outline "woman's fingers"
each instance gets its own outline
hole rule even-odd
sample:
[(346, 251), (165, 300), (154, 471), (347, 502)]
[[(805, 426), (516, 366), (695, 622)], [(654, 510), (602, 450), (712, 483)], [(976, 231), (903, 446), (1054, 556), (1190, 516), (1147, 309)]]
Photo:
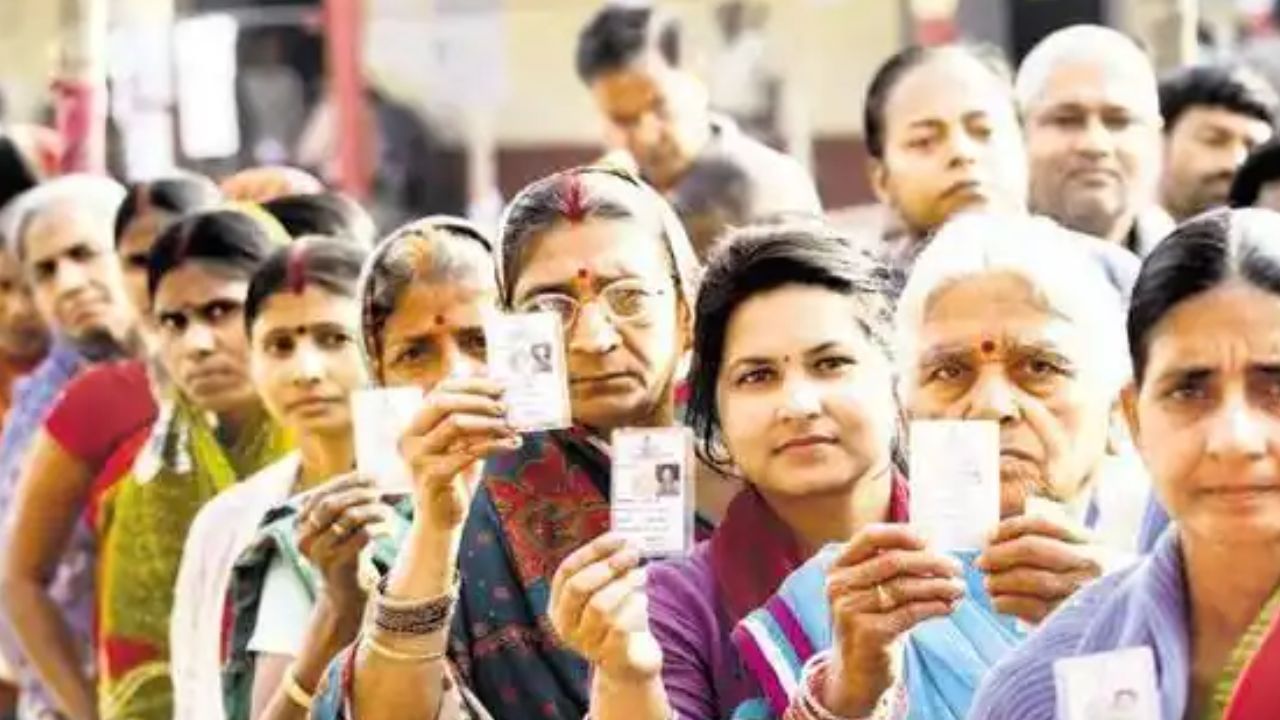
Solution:
[(601, 647), (611, 633), (619, 631), (619, 614), (627, 600), (637, 593), (643, 594), (645, 575), (643, 569), (635, 568), (620, 577), (616, 577), (602, 587), (587, 600), (573, 632), (573, 640), (585, 651), (591, 651)]
[(406, 431), (406, 435), (421, 435), (427, 433), (451, 414), (460, 413), (494, 417), (504, 417), (507, 409), (502, 399), (503, 389), (498, 384), (483, 378), (467, 378), (445, 380), (426, 396), (424, 404)]
[(470, 443), (481, 440), (517, 438), (518, 433), (510, 427), (505, 418), (468, 414), (451, 414), (426, 433), (420, 436), (421, 442), (416, 448), (419, 453), (441, 454), (453, 451)]
[(553, 576), (551, 592), (553, 596), (557, 595), (563, 585), (587, 567), (618, 553), (626, 546), (626, 541), (622, 536), (607, 533), (595, 539), (571, 553), (561, 564)]
[(866, 526), (855, 535), (837, 557), (833, 565), (839, 567), (850, 567), (858, 565), (887, 551), (896, 549), (910, 551), (924, 550), (927, 546), (923, 538), (908, 525), (885, 523), (877, 523)]
[(965, 596), (965, 586), (963, 581), (955, 578), (934, 578), (900, 577), (869, 588), (850, 587), (843, 578), (834, 578), (828, 581), (829, 592), (838, 597), (850, 599), (844, 606), (848, 611), (864, 614), (884, 614), (892, 611), (902, 605), (917, 602), (940, 601), (954, 604)]
[(833, 568), (828, 577), (840, 577), (843, 585), (851, 589), (865, 589), (902, 576), (954, 578), (961, 576), (962, 568), (955, 558), (929, 551), (890, 550), (870, 558), (855, 566)]
[(605, 536), (572, 553), (562, 564), (553, 578), (551, 596), (552, 619), (557, 631), (567, 639), (574, 637), (581, 623), (586, 606), (594, 596), (608, 585), (639, 566), (640, 554), (616, 536)]

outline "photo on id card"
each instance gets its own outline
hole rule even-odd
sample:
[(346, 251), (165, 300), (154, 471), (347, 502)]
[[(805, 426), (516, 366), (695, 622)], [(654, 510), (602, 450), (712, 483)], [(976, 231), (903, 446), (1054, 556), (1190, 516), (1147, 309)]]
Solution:
[(1000, 519), (999, 429), (996, 423), (987, 421), (930, 420), (911, 422), (909, 432), (910, 524), (919, 531), (934, 549), (946, 552), (978, 550), (985, 546), (988, 534), (998, 526)]
[(1149, 647), (1141, 646), (1097, 654), (1063, 659), (1054, 663), (1057, 711), (1058, 720), (1159, 720), (1161, 711), (1155, 672), (1154, 655)]
[(518, 433), (568, 428), (572, 423), (569, 397), (568, 376), (562, 327), (559, 316), (552, 313), (495, 314), (486, 317), (485, 324), (489, 377), (504, 386), (509, 423)]
[(399, 452), (399, 441), (424, 406), (425, 394), (418, 387), (366, 388), (352, 394), (353, 426), (357, 471), (362, 476), (375, 480), (385, 492), (409, 492), (413, 485), (411, 470)]
[(613, 458), (611, 489), (611, 525), (613, 533), (625, 537), (647, 557), (677, 556), (686, 553), (691, 544), (693, 523), (693, 468), (692, 437), (687, 428), (627, 428), (614, 431), (612, 444)]

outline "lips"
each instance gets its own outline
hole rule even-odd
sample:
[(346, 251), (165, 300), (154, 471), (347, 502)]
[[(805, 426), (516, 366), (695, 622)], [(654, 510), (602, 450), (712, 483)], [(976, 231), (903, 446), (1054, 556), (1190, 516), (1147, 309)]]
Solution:
[(570, 384), (576, 386), (585, 386), (613, 383), (631, 379), (636, 379), (637, 375), (627, 372), (614, 372), (610, 373), (604, 373), (581, 377), (571, 378)]
[(952, 184), (943, 194), (942, 199), (950, 199), (967, 196), (974, 197), (985, 196), (985, 185), (977, 180), (964, 180)]
[(190, 373), (186, 377), (187, 383), (191, 385), (222, 385), (237, 381), (240, 378), (238, 374), (226, 369), (208, 369)]
[(289, 403), (285, 406), (286, 411), (291, 412), (307, 412), (330, 408), (342, 402), (342, 398), (324, 397), (309, 397), (296, 400)]
[(1104, 182), (1109, 183), (1119, 183), (1121, 179), (1120, 174), (1114, 170), (1103, 168), (1085, 168), (1072, 171), (1068, 176), (1068, 180), (1078, 181), (1087, 184), (1098, 185)]
[(777, 445), (774, 449), (775, 454), (779, 454), (794, 450), (799, 450), (822, 446), (833, 445), (836, 443), (836, 439), (829, 436), (814, 434), (801, 436), (789, 439)]
[(1002, 448), (1000, 452), (1001, 460), (1005, 459), (1018, 460), (1033, 463), (1038, 462), (1038, 458), (1026, 451), (1016, 448)]

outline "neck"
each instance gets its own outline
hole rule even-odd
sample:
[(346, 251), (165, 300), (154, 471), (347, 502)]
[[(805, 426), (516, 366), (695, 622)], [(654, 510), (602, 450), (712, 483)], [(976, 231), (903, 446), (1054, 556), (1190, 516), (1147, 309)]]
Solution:
[[(1204, 652), (1212, 654), (1215, 647), (1230, 650), (1258, 616), (1264, 605), (1280, 585), (1280, 554), (1273, 544), (1261, 543), (1241, 544), (1201, 540), (1184, 531), (1181, 536), (1190, 599), (1193, 648), (1197, 654)], [(1241, 568), (1249, 568), (1249, 572), (1241, 572)]]
[(1137, 224), (1137, 211), (1128, 211), (1118, 218), (1113, 225), (1110, 231), (1106, 235), (1105, 239), (1109, 241), (1124, 246), (1128, 240), (1131, 232), (1136, 232)]
[(325, 483), (337, 476), (350, 471), (354, 466), (354, 446), (350, 432), (331, 435), (310, 434), (298, 437), (298, 446), (301, 456), (301, 491), (306, 491)]
[(760, 490), (761, 494), (770, 507), (791, 529), (805, 555), (812, 556), (828, 544), (835, 542), (846, 542), (864, 526), (871, 523), (884, 522), (888, 517), (891, 494), (892, 472), (888, 466), (880, 466), (839, 489), (831, 492), (799, 496), (791, 496)]
[(253, 406), (217, 413), (217, 436), (226, 447), (231, 447), (237, 444), (241, 438), (242, 434), (250, 429), (261, 412), (261, 408), (256, 405)]

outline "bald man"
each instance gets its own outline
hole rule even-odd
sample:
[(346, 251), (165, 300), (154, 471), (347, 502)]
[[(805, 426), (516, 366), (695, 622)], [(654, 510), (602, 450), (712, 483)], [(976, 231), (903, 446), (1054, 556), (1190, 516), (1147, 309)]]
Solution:
[(1025, 58), (1016, 77), (1016, 93), (1024, 125), (1030, 168), (1030, 205), (1033, 212), (1049, 216), (1065, 226), (1121, 245), (1143, 257), (1173, 228), (1172, 219), (1158, 206), (1157, 191), (1161, 173), (1162, 127), (1156, 76), (1149, 58), (1130, 38), (1110, 28), (1079, 24), (1056, 32), (1043, 39)]

